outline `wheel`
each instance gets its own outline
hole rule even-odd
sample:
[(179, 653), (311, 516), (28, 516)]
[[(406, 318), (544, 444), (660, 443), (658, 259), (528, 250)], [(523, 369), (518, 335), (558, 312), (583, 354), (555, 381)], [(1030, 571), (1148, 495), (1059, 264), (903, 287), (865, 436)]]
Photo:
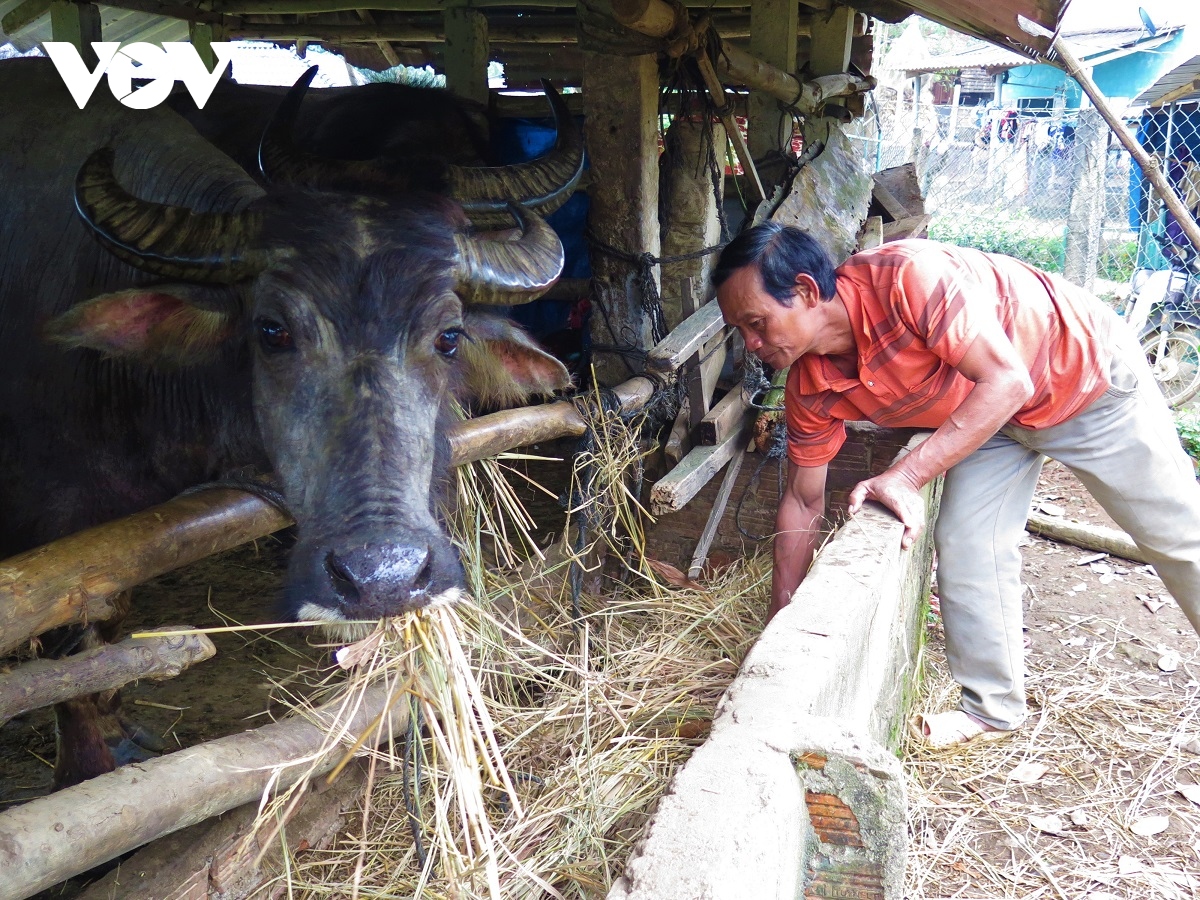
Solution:
[(1175, 330), (1163, 337), (1161, 332), (1152, 332), (1144, 337), (1141, 345), (1156, 380), (1169, 406), (1175, 408), (1193, 398), (1200, 390), (1200, 340), (1189, 331)]

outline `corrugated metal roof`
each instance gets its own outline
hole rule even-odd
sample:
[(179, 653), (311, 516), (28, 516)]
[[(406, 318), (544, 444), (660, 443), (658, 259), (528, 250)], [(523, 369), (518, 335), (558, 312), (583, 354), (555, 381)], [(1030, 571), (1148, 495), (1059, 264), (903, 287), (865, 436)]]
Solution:
[[(1110, 28), (1062, 33), (1062, 38), (1082, 61), (1118, 50), (1133, 52), (1140, 49), (1150, 49), (1164, 43), (1180, 30), (1180, 26), (1159, 29), (1154, 36), (1143, 29), (1125, 28)], [(905, 65), (903, 69), (911, 75), (939, 71), (953, 71), (965, 68), (980, 68), (995, 71), (1029, 64), (1031, 60), (1028, 56), (993, 45), (981, 45), (965, 51), (933, 57), (925, 60), (914, 60), (912, 65)]]
[(1173, 102), (1200, 101), (1200, 56), (1194, 56), (1160, 77), (1157, 81), (1145, 89), (1133, 100), (1134, 104), (1153, 106), (1165, 105)]

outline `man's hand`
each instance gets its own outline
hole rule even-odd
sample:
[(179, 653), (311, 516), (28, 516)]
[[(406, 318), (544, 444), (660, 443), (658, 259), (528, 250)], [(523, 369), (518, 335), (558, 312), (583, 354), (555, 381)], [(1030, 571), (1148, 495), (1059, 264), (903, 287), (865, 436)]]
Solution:
[(848, 511), (851, 516), (857, 513), (867, 499), (875, 500), (891, 511), (904, 525), (901, 544), (903, 549), (909, 549), (923, 530), (925, 523), (925, 503), (919, 492), (920, 488), (901, 471), (890, 469), (880, 475), (858, 483), (849, 495)]

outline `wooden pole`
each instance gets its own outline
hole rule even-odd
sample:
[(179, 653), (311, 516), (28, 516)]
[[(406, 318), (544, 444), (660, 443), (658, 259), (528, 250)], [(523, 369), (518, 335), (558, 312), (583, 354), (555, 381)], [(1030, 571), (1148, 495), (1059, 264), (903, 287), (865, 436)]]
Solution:
[[(751, 0), (750, 55), (785, 72), (796, 71), (797, 43), (792, 36), (798, 25), (798, 5), (790, 0)], [(780, 107), (778, 98), (762, 90), (752, 90), (749, 97), (747, 130), (750, 149), (755, 158), (760, 160), (772, 152), (790, 152), (793, 117)], [(722, 37), (729, 37), (725, 32), (721, 32)]]
[[(180, 497), (124, 518), (71, 535), (0, 562), (0, 655), (10, 652), (36, 636), (61, 625), (112, 618), (111, 598), (149, 579), (291, 525), (291, 519), (261, 497), (235, 489), (217, 488)], [(450, 435), (453, 463), (458, 465), (497, 454), (508, 449), (558, 437), (584, 434), (587, 424), (572, 402), (509, 410), (460, 423)], [(648, 378), (634, 378), (614, 389), (625, 411), (640, 409), (652, 397), (654, 386)]]
[(174, 677), (194, 664), (210, 658), (217, 652), (209, 637), (202, 634), (180, 634), (140, 639), (127, 639), (119, 643), (100, 646), (62, 659), (38, 659), (21, 665), (0, 679), (0, 725), (22, 713), (86, 694), (116, 689), (138, 679), (161, 680)]
[[(342, 760), (349, 745), (366, 732), (368, 747), (389, 735), (404, 733), (408, 720), (408, 704), (399, 702), (389, 709), (386, 688), (378, 685), (367, 690), (354, 710), (345, 709), (346, 699), (338, 699), (315, 710), (309, 719), (292, 718), (131, 765), (0, 813), (3, 852), (0, 856), (0, 900), (19, 900), (172, 832), (260, 798), (269, 785), (276, 793), (296, 783), (303, 775), (325, 775)], [(279, 769), (284, 762), (309, 759), (314, 762)]]
[[(1107, 99), (1099, 89), (1061, 37), (1056, 37), (1051, 48), (1058, 58), (1057, 62), (1070, 77), (1074, 78), (1106, 121), (1109, 127), (1142, 170), (1154, 189), (1177, 220), (1195, 249), (1200, 253), (1200, 227), (1187, 209), (1158, 166), (1157, 161), (1150, 157), (1134, 136), (1130, 134), (1113, 110)], [(995, 128), (993, 128), (992, 143), (996, 142)]]
[(1105, 527), (1076, 523), (1038, 513), (1030, 513), (1025, 530), (1037, 535), (1087, 549), (1106, 552), (1125, 559), (1143, 563), (1149, 562), (1130, 537), (1123, 532)]
[(445, 10), (444, 17), (446, 36), (443, 59), (447, 88), (459, 96), (485, 104), (488, 100), (489, 29), (485, 15), (478, 10), (459, 5), (451, 5)]
[(76, 46), (85, 65), (92, 70), (99, 63), (90, 43), (102, 41), (100, 13), (97, 6), (89, 3), (78, 3), (55, 0), (50, 6), (52, 39), (56, 41), (70, 42)]
[[(661, 255), (658, 216), (658, 100), (659, 80), (657, 58), (652, 54), (629, 57), (585, 51), (583, 74), (586, 142), (593, 175), (588, 218), (593, 285), (592, 346), (610, 349), (594, 356), (595, 375), (600, 384), (615, 384), (628, 378), (637, 360), (622, 353), (640, 354), (652, 345), (651, 322), (642, 307), (642, 294), (638, 284), (640, 265), (633, 261), (642, 254)], [(653, 266), (649, 274), (657, 283), (661, 274)]]

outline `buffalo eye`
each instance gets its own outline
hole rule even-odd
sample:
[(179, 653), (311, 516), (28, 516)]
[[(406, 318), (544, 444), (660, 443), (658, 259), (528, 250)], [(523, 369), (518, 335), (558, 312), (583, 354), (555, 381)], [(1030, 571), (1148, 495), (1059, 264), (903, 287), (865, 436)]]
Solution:
[(464, 335), (464, 331), (460, 328), (452, 328), (441, 332), (435, 339), (434, 344), (435, 350), (444, 357), (449, 358), (453, 358), (456, 354), (459, 346), (460, 340)]
[(260, 344), (266, 352), (282, 352), (294, 349), (293, 337), (287, 327), (281, 323), (270, 319), (261, 318), (256, 321), (256, 325)]

